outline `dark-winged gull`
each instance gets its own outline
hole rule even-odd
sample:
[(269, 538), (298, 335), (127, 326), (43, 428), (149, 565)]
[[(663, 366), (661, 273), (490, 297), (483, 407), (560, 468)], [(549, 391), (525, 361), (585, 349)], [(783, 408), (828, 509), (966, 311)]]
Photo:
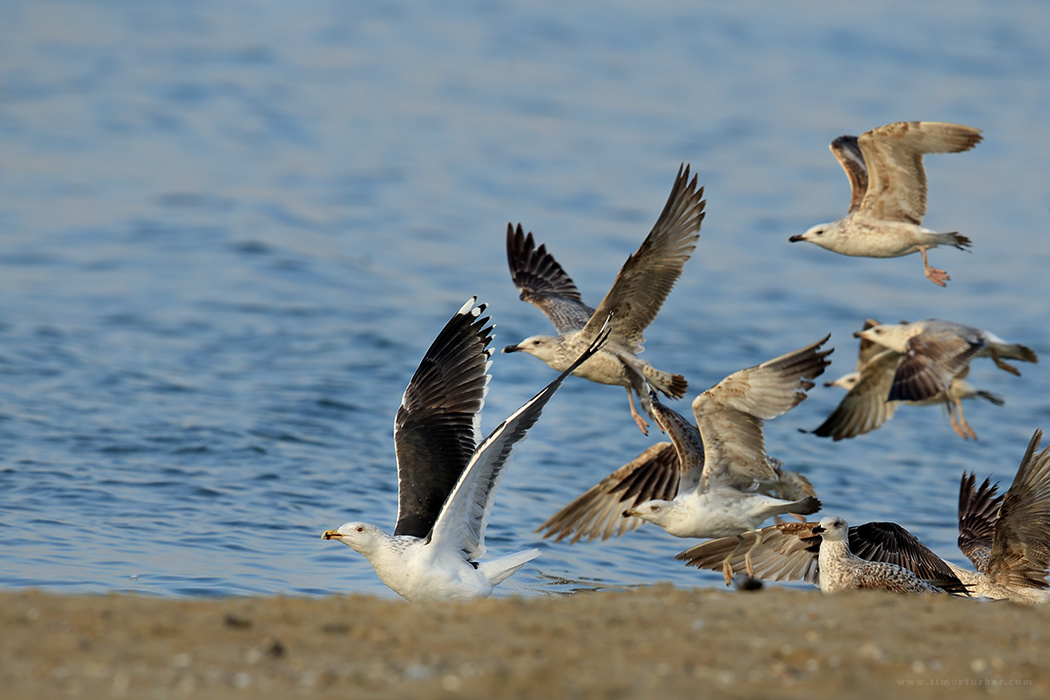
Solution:
[[(781, 415), (805, 399), (806, 391), (829, 363), (830, 350), (820, 350), (828, 336), (818, 342), (756, 366), (736, 372), (698, 396), (692, 403), (696, 425), (661, 403), (653, 390), (649, 395), (655, 419), (674, 445), (678, 470), (676, 488), (663, 491), (672, 499), (655, 498), (623, 510), (624, 517), (634, 517), (656, 524), (672, 535), (680, 537), (717, 537), (754, 531), (766, 518), (787, 513), (809, 514), (819, 510), (820, 501), (811, 496), (792, 502), (764, 495), (754, 490), (757, 483), (777, 480), (777, 471), (766, 456), (762, 427), (763, 421)], [(605, 495), (606, 502), (619, 503), (623, 497), (616, 491)]]
[(1042, 435), (1042, 430), (1036, 430), (1030, 442), (1012, 483), (1005, 495), (997, 495), (997, 487), (987, 479), (978, 487), (973, 473), (964, 473), (960, 485), (958, 546), (973, 564), (976, 572), (952, 565), (953, 570), (962, 582), (970, 587), (971, 595), (1029, 603), (1050, 603), (1050, 588), (1047, 577), (1050, 560), (1050, 446), (1036, 454)]
[(1007, 342), (988, 331), (954, 322), (936, 319), (928, 319), (910, 323), (881, 324), (856, 332), (855, 336), (867, 339), (899, 354), (887, 400), (923, 401), (949, 390), (954, 377), (964, 376), (972, 359), (990, 356), (998, 367), (1015, 375), (1021, 374), (1016, 368), (1004, 362), (1003, 358), (1036, 363), (1038, 359), (1035, 353), (1026, 346)]
[(536, 248), (532, 232), (525, 235), (519, 223), (516, 229), (508, 223), (507, 252), (510, 272), (521, 299), (538, 307), (554, 325), (559, 335), (536, 335), (504, 348), (503, 353), (523, 352), (536, 356), (557, 371), (562, 371), (589, 345), (608, 317), (612, 314), (612, 334), (604, 349), (573, 373), (596, 383), (623, 386), (627, 389), (632, 417), (647, 435), (647, 422), (635, 409), (632, 392), (637, 394), (644, 410), (649, 414), (647, 382), (672, 399), (683, 397), (689, 384), (683, 376), (658, 370), (636, 356), (643, 351), (643, 333), (655, 318), (696, 246), (704, 213), (703, 187), (697, 189), (696, 175), (690, 180), (689, 165), (684, 165), (679, 171), (667, 202), (654, 227), (635, 253), (627, 259), (611, 288), (596, 310), (585, 304), (575, 284), (544, 246)]
[[(980, 398), (997, 405), (1003, 405), (1003, 399), (997, 395), (978, 389), (964, 379), (966, 369), (951, 379), (948, 388), (929, 398), (918, 401), (889, 401), (889, 395), (900, 356), (898, 352), (861, 337), (856, 370), (824, 385), (845, 388), (848, 393), (825, 421), (812, 432), (820, 437), (831, 437), (836, 441), (862, 435), (878, 428), (893, 417), (898, 407), (903, 403), (914, 405), (940, 405), (947, 409), (951, 426), (960, 437), (976, 439), (976, 433), (965, 419), (962, 400)], [(868, 319), (863, 330), (879, 325), (877, 321)]]
[(597, 351), (609, 333), (603, 329), (562, 374), (510, 416), (480, 443), (480, 418), (489, 379), (491, 330), (487, 317), (480, 317), (486, 305), (474, 306), (474, 296), (452, 317), (431, 345), (406, 390), (395, 419), (394, 438), (397, 459), (399, 507), (393, 536), (368, 523), (350, 522), (324, 533), (322, 538), (339, 540), (365, 556), (386, 585), (409, 601), (485, 597), (496, 586), (540, 553), (534, 549), (483, 561), (485, 532), (497, 488), (512, 449), (539, 418), (541, 411), (570, 371)]
[(927, 208), (927, 184), (922, 160), (923, 154), (960, 152), (971, 149), (982, 140), (979, 129), (951, 123), (910, 121), (893, 123), (866, 132), (859, 137), (843, 136), (832, 141), (831, 148), (851, 183), (851, 202), (847, 215), (833, 222), (814, 226), (802, 234), (789, 237), (790, 242), (807, 241), (842, 255), (882, 258), (921, 253), (926, 277), (937, 285), (944, 286), (949, 277), (945, 271), (930, 267), (927, 261), (927, 250), (940, 245), (950, 245), (960, 249), (970, 246), (970, 239), (955, 232), (938, 233), (922, 227), (921, 222)]
[(934, 593), (944, 591), (965, 594), (966, 589), (949, 564), (936, 555), (905, 529), (894, 523), (876, 522), (850, 528), (840, 516), (827, 516), (818, 523), (781, 523), (744, 536), (745, 543), (751, 545), (752, 568), (748, 569), (736, 538), (727, 537), (703, 543), (678, 554), (676, 558), (698, 568), (724, 571), (728, 559), (730, 571), (770, 581), (790, 581), (801, 580), (818, 585), (825, 594), (854, 589), (881, 589), (903, 594)]

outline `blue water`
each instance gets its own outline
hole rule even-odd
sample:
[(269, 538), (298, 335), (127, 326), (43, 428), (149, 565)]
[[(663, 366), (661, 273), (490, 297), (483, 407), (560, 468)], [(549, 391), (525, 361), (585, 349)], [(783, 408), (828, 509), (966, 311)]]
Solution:
[[(319, 534), (354, 518), (392, 527), (397, 506), (391, 426), (403, 389), (434, 334), (471, 294), (490, 304), (500, 346), (549, 329), (545, 317), (515, 297), (502, 247), (507, 221), (520, 221), (548, 244), (593, 306), (656, 219), (680, 162), (690, 162), (707, 189), (708, 213), (694, 258), (647, 336), (647, 360), (689, 377), (694, 394), (733, 372), (832, 334), (834, 377), (854, 368), (853, 332), (870, 316), (889, 321), (937, 316), (976, 325), (1050, 355), (1050, 189), (1045, 171), (1050, 158), (1050, 6), (1035, 0), (854, 3), (534, 2), (87, 2), (25, 0), (0, 9), (0, 586), (80, 593), (117, 590), (169, 595), (372, 593), (391, 597), (363, 558)], [(818, 425), (842, 395), (818, 385), (807, 402), (767, 426), (767, 448), (813, 480), (829, 512), (853, 521), (897, 520), (954, 561), (956, 485), (963, 469), (1009, 481), (1035, 427), (1050, 428), (1050, 378), (1044, 365), (1023, 366), (1020, 380), (979, 361), (969, 379), (1005, 397), (1007, 405), (969, 404), (966, 412), (981, 441), (959, 440), (937, 408), (903, 410), (879, 432), (837, 444), (797, 432)], [(684, 568), (671, 557), (689, 544), (650, 526), (607, 544), (549, 545), (532, 532), (548, 515), (653, 442), (634, 429), (622, 390), (575, 380), (564, 385), (517, 454), (498, 495), (487, 539), (492, 554), (539, 546), (544, 554), (499, 590), (527, 594), (668, 581), (680, 586), (721, 586), (720, 576)], [(948, 120), (982, 127), (986, 140), (970, 153), (929, 157), (929, 228), (971, 236), (972, 254), (938, 248), (930, 261), (953, 275), (946, 290), (925, 281), (918, 256), (892, 260), (850, 259), (786, 238), (845, 212), (849, 188), (827, 145), (832, 138), (902, 119)], [(533, 357), (497, 355), (482, 427), (489, 430), (554, 376)]]

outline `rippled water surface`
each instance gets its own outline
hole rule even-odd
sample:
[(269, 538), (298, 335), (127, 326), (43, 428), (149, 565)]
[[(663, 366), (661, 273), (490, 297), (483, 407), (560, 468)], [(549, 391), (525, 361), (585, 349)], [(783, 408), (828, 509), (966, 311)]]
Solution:
[[(834, 376), (854, 369), (854, 331), (870, 316), (889, 321), (939, 316), (983, 327), (1049, 354), (1050, 142), (1050, 7), (1035, 1), (891, 2), (829, 9), (825, 3), (311, 2), (5, 2), (0, 15), (0, 585), (74, 592), (129, 590), (165, 595), (362, 592), (391, 596), (361, 556), (319, 534), (352, 518), (392, 527), (397, 506), (391, 424), (404, 387), (433, 336), (471, 294), (490, 304), (500, 346), (549, 328), (539, 311), (519, 301), (507, 275), (503, 243), (507, 221), (520, 221), (553, 251), (594, 306), (653, 223), (681, 162), (690, 162), (707, 189), (708, 212), (698, 250), (647, 336), (647, 360), (688, 377), (696, 393), (731, 373), (832, 334)], [(959, 440), (937, 408), (903, 410), (878, 432), (836, 444), (797, 431), (817, 426), (842, 396), (819, 385), (799, 408), (767, 425), (767, 447), (814, 482), (829, 514), (901, 522), (954, 561), (956, 485), (963, 469), (1009, 481), (1035, 427), (1050, 428), (1050, 378), (1044, 365), (1024, 366), (1018, 379), (981, 360), (970, 381), (1005, 397), (1007, 405), (971, 404), (966, 412), (981, 441)], [(720, 577), (685, 569), (671, 557), (689, 544), (648, 526), (615, 542), (571, 546), (538, 542), (533, 529), (562, 505), (652, 443), (633, 427), (622, 390), (575, 380), (564, 385), (517, 454), (499, 492), (487, 540), (492, 554), (539, 546), (544, 554), (499, 590), (523, 594), (658, 582), (720, 586)], [(985, 142), (970, 153), (929, 157), (929, 228), (970, 235), (973, 254), (938, 248), (930, 259), (954, 278), (944, 290), (924, 280), (918, 256), (892, 260), (848, 259), (786, 238), (845, 212), (849, 189), (826, 144), (834, 137), (902, 119), (951, 120), (984, 128)], [(534, 357), (497, 355), (482, 427), (489, 430), (554, 376)]]

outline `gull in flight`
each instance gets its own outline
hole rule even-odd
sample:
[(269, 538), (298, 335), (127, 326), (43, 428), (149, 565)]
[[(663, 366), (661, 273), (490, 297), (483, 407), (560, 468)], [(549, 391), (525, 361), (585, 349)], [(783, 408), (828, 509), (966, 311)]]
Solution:
[(997, 495), (997, 487), (987, 479), (977, 488), (974, 473), (964, 473), (960, 485), (958, 546), (976, 568), (976, 572), (951, 565), (960, 580), (970, 587), (971, 595), (1029, 603), (1044, 603), (1050, 601), (1050, 587), (1047, 576), (1050, 565), (1050, 446), (1036, 454), (1043, 432), (1037, 429), (1032, 437), (1011, 486), (1004, 495)]
[[(659, 401), (654, 390), (649, 393), (655, 419), (675, 447), (678, 475), (663, 473), (676, 487), (664, 491), (672, 500), (654, 498), (625, 509), (622, 515), (652, 522), (677, 537), (721, 537), (754, 531), (767, 518), (781, 514), (810, 514), (820, 509), (820, 501), (810, 495), (793, 502), (760, 494), (755, 489), (757, 483), (776, 481), (777, 471), (766, 456), (762, 427), (763, 421), (781, 415), (805, 399), (807, 390), (813, 386), (811, 379), (820, 375), (829, 362), (830, 350), (820, 350), (825, 339), (757, 366), (736, 372), (698, 396), (693, 402), (694, 424)], [(623, 495), (610, 488), (599, 500), (605, 501), (598, 509), (622, 502)], [(548, 535), (558, 528), (554, 522)]]
[(965, 376), (973, 359), (981, 357), (990, 357), (998, 367), (1015, 375), (1021, 374), (1016, 368), (1005, 362), (1003, 358), (1035, 363), (1039, 361), (1036, 355), (1029, 347), (1014, 343), (1009, 343), (988, 331), (954, 322), (936, 319), (928, 319), (909, 323), (873, 325), (853, 334), (891, 350), (898, 355), (891, 386), (887, 397), (888, 401), (925, 401), (950, 391), (953, 379)]
[(910, 121), (893, 123), (866, 132), (859, 137), (843, 136), (831, 142), (831, 149), (849, 179), (852, 191), (848, 215), (833, 222), (814, 226), (803, 234), (791, 236), (788, 241), (807, 241), (842, 255), (882, 258), (921, 253), (926, 277), (942, 288), (950, 278), (945, 271), (930, 267), (927, 261), (927, 250), (940, 245), (950, 245), (960, 249), (970, 246), (970, 239), (957, 233), (936, 233), (920, 226), (927, 209), (927, 184), (922, 160), (923, 154), (963, 152), (972, 148), (982, 140), (979, 129), (951, 123)]
[(536, 248), (532, 232), (525, 234), (519, 223), (516, 229), (508, 223), (507, 252), (511, 276), (522, 300), (534, 304), (548, 317), (559, 335), (535, 335), (503, 349), (504, 353), (523, 352), (536, 356), (557, 371), (563, 371), (590, 345), (611, 314), (612, 330), (609, 341), (603, 349), (573, 373), (594, 382), (625, 387), (628, 393), (631, 415), (645, 434), (649, 425), (635, 409), (632, 392), (637, 394), (644, 410), (650, 414), (647, 382), (672, 399), (683, 397), (689, 384), (683, 376), (658, 370), (637, 356), (643, 349), (643, 332), (655, 318), (696, 246), (704, 213), (703, 187), (697, 189), (696, 175), (690, 180), (689, 165), (680, 168), (667, 202), (654, 227), (635, 253), (624, 264), (611, 288), (596, 310), (585, 304), (575, 284), (543, 244)]
[(406, 390), (395, 419), (394, 438), (397, 461), (399, 507), (393, 536), (368, 523), (350, 522), (323, 533), (323, 539), (340, 541), (366, 557), (383, 583), (409, 601), (488, 597), (495, 586), (540, 554), (534, 549), (480, 561), (485, 552), (484, 536), (497, 488), (514, 445), (523, 438), (567, 375), (600, 348), (608, 334), (608, 328), (596, 334), (591, 345), (561, 375), (504, 421), (480, 443), (480, 418), (489, 379), (491, 327), (474, 296), (452, 317), (429, 348)]
[[(861, 336), (856, 370), (824, 385), (847, 389), (847, 394), (825, 421), (812, 432), (820, 437), (831, 437), (836, 441), (861, 435), (876, 429), (892, 418), (898, 407), (903, 403), (914, 405), (941, 405), (947, 408), (951, 426), (960, 437), (977, 439), (976, 433), (966, 421), (963, 411), (962, 400), (980, 398), (997, 405), (1003, 405), (1003, 399), (996, 394), (978, 389), (964, 379), (969, 369), (964, 369), (950, 380), (948, 388), (926, 399), (915, 401), (890, 401), (888, 398), (901, 354)], [(874, 319), (867, 319), (864, 331), (879, 325)]]
[(827, 516), (819, 522), (795, 522), (781, 523), (744, 536), (746, 542), (752, 543), (752, 566), (747, 567), (735, 537), (727, 537), (703, 543), (678, 554), (675, 558), (697, 568), (714, 570), (725, 569), (727, 560), (730, 571), (770, 581), (790, 581), (801, 580), (818, 585), (825, 594), (855, 589), (880, 589), (902, 594), (919, 594), (943, 592), (966, 594), (966, 588), (953, 571), (953, 567), (935, 554), (904, 528), (894, 523), (875, 522), (851, 528), (840, 516)]

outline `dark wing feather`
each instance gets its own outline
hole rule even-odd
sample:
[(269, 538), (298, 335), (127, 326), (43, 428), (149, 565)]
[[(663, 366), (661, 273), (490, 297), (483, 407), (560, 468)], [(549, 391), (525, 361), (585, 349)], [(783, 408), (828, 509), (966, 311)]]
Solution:
[(904, 352), (900, 357), (888, 400), (922, 401), (933, 397), (949, 388), (954, 377), (966, 369), (972, 359), (984, 346), (984, 342), (974, 342), (954, 332), (923, 332), (909, 339)]
[(395, 419), (394, 438), (398, 465), (399, 505), (395, 535), (411, 535), (422, 538), (428, 535), (446, 499), (473, 455), (479, 437), (480, 414), (487, 388), (492, 326), (486, 326), (490, 318), (480, 316), (486, 305), (471, 308), (476, 298), (472, 298), (444, 327), (425, 354), (406, 390)]
[[(507, 255), (511, 276), (522, 300), (533, 304), (547, 316), (558, 332), (562, 334), (582, 328), (594, 314), (594, 309), (586, 305), (573, 281), (543, 245), (536, 248), (532, 232), (525, 234), (519, 222), (516, 229), (509, 223), (507, 233)], [(603, 318), (598, 321), (598, 328), (604, 322)]]
[(856, 136), (844, 135), (832, 141), (830, 145), (831, 150), (847, 175), (851, 188), (851, 199), (848, 212), (852, 212), (859, 206), (868, 188), (868, 176), (862, 153)]
[(912, 571), (918, 577), (949, 592), (965, 593), (966, 589), (948, 564), (903, 527), (892, 522), (873, 522), (849, 528), (849, 546), (852, 553), (866, 561), (890, 563)]
[(993, 485), (987, 477), (980, 487), (975, 487), (975, 474), (964, 472), (961, 479), (958, 509), (959, 528), (958, 547), (973, 564), (976, 570), (982, 573), (986, 572), (995, 530), (995, 525), (1004, 496), (997, 495), (998, 485)]

